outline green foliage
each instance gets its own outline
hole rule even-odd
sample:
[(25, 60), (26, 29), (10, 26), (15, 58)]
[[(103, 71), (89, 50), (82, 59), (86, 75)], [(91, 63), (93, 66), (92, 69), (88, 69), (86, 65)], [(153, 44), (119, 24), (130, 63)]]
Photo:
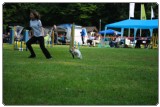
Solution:
[(8, 105), (156, 105), (158, 102), (158, 49), (140, 49), (110, 48), (84, 47), (80, 47), (83, 56), (82, 60), (77, 59), (73, 59), (70, 53), (68, 52), (69, 46), (59, 46), (55, 45), (54, 47), (48, 49), (53, 56), (53, 60), (47, 60), (40, 49), (38, 45), (32, 45), (38, 57), (34, 59), (28, 59), (29, 53), (28, 51), (21, 52), (12, 50), (13, 46), (8, 44), (3, 44), (3, 104)]
[[(51, 26), (54, 24), (71, 23), (75, 23), (84, 26), (95, 26), (99, 27), (99, 19), (103, 20), (102, 21), (102, 29), (105, 24), (107, 24), (122, 20), (127, 19), (129, 15), (129, 3), (5, 3), (3, 6), (3, 24), (5, 25), (9, 23), (12, 24), (19, 24), (24, 26), (28, 26), (29, 22), (29, 11), (33, 9), (38, 11), (41, 15), (41, 19), (43, 23), (44, 26)], [(155, 3), (145, 3), (145, 7), (147, 16), (147, 19), (150, 19), (150, 8), (152, 5), (154, 10), (155, 16), (155, 18), (158, 18), (158, 5)], [(139, 19), (140, 17), (140, 4), (142, 3), (136, 3), (135, 8), (135, 19)]]

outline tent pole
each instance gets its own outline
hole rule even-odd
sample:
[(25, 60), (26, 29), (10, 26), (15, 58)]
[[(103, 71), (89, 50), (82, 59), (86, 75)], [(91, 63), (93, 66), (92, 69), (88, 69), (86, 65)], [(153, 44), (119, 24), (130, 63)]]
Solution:
[(152, 37), (153, 31), (153, 29), (149, 29), (150, 31), (150, 37)]
[(130, 37), (130, 27), (128, 30), (128, 37)]
[(134, 44), (135, 42), (137, 30), (137, 28), (134, 28)]
[[(105, 40), (106, 33), (107, 32), (104, 32), (104, 38)], [(107, 30), (107, 27), (105, 27), (105, 31)]]
[(124, 29), (125, 28), (121, 28), (121, 37), (123, 37)]
[[(101, 46), (103, 46), (105, 47), (105, 43), (106, 33), (107, 27), (105, 27), (104, 37), (101, 41)], [(103, 42), (103, 45), (102, 44)]]
[(101, 18), (99, 21), (99, 31), (101, 31)]
[[(130, 27), (128, 30), (128, 37), (130, 37)], [(130, 13), (129, 15), (129, 21), (130, 19)]]

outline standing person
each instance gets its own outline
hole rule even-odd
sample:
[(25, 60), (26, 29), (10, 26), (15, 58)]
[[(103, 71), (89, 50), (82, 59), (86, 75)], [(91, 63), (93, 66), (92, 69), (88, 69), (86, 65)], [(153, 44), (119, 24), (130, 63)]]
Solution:
[(86, 32), (84, 28), (82, 28), (81, 34), (82, 42), (82, 46), (84, 44), (84, 40), (86, 35)]
[(54, 43), (57, 44), (58, 44), (58, 37), (57, 26), (55, 25), (53, 26), (54, 36)]
[(43, 53), (47, 59), (51, 59), (52, 57), (46, 48), (45, 49), (44, 40), (43, 34), (42, 31), (43, 33), (42, 29), (43, 31), (42, 24), (40, 18), (40, 16), (38, 12), (36, 11), (31, 11), (30, 14), (30, 20), (31, 18), (30, 22), (31, 32), (32, 36), (31, 37), (27, 42), (26, 44), (28, 49), (29, 49), (29, 50), (31, 54), (28, 58), (35, 58), (36, 56), (36, 55), (31, 45), (37, 41), (38, 41), (41, 49)]

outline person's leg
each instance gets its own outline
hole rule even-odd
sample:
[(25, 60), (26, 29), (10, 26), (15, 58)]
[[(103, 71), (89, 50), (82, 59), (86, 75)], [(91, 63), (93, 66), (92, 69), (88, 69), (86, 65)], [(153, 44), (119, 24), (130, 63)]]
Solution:
[(92, 47), (93, 43), (92, 45), (93, 40), (90, 40), (90, 44)]
[(54, 34), (54, 43), (57, 44), (58, 44), (58, 35), (56, 31)]
[(97, 42), (98, 43), (100, 42), (98, 40), (94, 40), (94, 45), (95, 47)]
[(87, 44), (88, 42), (90, 47), (92, 44), (92, 40), (87, 40)]
[(30, 53), (31, 53), (30, 58), (36, 57), (36, 55), (31, 45), (36, 42), (37, 38), (36, 40), (36, 37), (31, 37), (27, 42), (26, 44), (28, 49), (29, 49)]
[(84, 40), (85, 42), (85, 37), (83, 35), (83, 44), (85, 44), (85, 43)]
[(40, 47), (43, 53), (47, 59), (51, 58), (51, 56), (47, 49), (45, 48), (44, 41), (44, 37), (38, 37), (38, 42), (39, 40)]
[(96, 40), (93, 40), (93, 46), (95, 46), (96, 42)]
[(84, 44), (84, 36), (82, 36), (82, 44)]
[(89, 42), (89, 41), (88, 39), (87, 42), (87, 46)]

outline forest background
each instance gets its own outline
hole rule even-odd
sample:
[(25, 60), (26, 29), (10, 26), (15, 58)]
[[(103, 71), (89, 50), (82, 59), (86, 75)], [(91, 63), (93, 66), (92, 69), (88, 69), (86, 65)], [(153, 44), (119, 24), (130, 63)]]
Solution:
[[(73, 23), (73, 22), (78, 25), (85, 26), (95, 26), (99, 29), (100, 28), (103, 30), (105, 25), (111, 23), (127, 19), (129, 18), (129, 3), (107, 3), (103, 2), (105, 3), (4, 3), (3, 6), (3, 27), (5, 28), (6, 25), (20, 25), (26, 27), (30, 26), (29, 25), (29, 15), (31, 10), (36, 10), (40, 13), (43, 26), (52, 26), (55, 24), (57, 25), (67, 23)], [(158, 16), (158, 4), (156, 3), (144, 3), (146, 14), (147, 19), (151, 19), (151, 5), (154, 11), (154, 15), (157, 20)], [(141, 9), (141, 5), (142, 3), (135, 3), (135, 6), (134, 19), (140, 19)], [(100, 22), (101, 22), (101, 26), (100, 27)]]

